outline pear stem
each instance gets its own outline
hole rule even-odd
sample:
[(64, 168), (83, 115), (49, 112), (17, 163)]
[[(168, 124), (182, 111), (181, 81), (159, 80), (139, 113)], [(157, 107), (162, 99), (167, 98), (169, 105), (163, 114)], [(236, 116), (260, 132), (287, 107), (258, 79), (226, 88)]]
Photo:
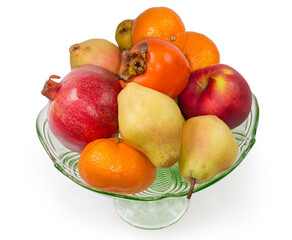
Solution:
[(196, 181), (196, 180), (197, 179), (193, 178), (192, 177), (191, 184), (187, 198), (187, 199), (191, 199), (191, 197), (193, 193), (194, 188)]

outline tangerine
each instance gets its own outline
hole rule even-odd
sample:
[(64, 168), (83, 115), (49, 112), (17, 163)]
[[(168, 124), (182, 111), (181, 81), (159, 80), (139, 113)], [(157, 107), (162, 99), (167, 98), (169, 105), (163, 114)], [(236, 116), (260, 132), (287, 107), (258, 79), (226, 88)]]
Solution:
[(149, 38), (160, 38), (172, 43), (176, 46), (182, 51), (184, 46), (186, 37), (184, 24), (178, 14), (171, 9), (166, 7), (154, 7), (146, 10), (139, 15), (134, 21), (132, 31), (132, 41), (133, 45), (142, 40)]
[(213, 41), (206, 36), (200, 33), (194, 32), (186, 32), (186, 39), (183, 52), (188, 60), (190, 65), (190, 68), (191, 72), (192, 72), (200, 68), (201, 68), (214, 64), (218, 64), (220, 61), (220, 55), (217, 47)]
[(80, 177), (88, 184), (93, 187), (102, 190), (114, 193), (123, 194), (134, 194), (143, 191), (152, 185), (156, 176), (156, 169), (145, 155), (128, 145), (120, 138), (110, 138), (106, 139), (98, 139), (86, 145), (81, 153), (78, 164), (78, 169)]

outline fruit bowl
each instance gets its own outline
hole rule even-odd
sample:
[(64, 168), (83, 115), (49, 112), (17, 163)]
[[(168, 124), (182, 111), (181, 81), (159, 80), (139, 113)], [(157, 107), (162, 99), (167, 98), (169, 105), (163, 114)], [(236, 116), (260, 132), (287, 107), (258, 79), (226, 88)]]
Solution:
[[(115, 208), (120, 217), (128, 223), (134, 226), (145, 229), (158, 229), (163, 228), (172, 224), (179, 220), (187, 210), (190, 202), (187, 197), (190, 185), (181, 179), (177, 164), (167, 169), (158, 169), (155, 181), (147, 190), (136, 194), (124, 195), (120, 195), (99, 190), (91, 187), (82, 180), (78, 173), (78, 164), (79, 154), (66, 149), (54, 136), (48, 127), (47, 118), (47, 105), (42, 109), (37, 118), (36, 125), (37, 133), (41, 143), (57, 169), (67, 177), (79, 185), (87, 189), (106, 196), (113, 198)], [(239, 126), (232, 131), (239, 145), (239, 153), (237, 159), (231, 167), (217, 175), (208, 182), (201, 184), (196, 184), (193, 193), (197, 192), (212, 185), (227, 175), (237, 167), (243, 160), (254, 144), (259, 117), (259, 107), (255, 95), (253, 95), (252, 107), (248, 118)]]

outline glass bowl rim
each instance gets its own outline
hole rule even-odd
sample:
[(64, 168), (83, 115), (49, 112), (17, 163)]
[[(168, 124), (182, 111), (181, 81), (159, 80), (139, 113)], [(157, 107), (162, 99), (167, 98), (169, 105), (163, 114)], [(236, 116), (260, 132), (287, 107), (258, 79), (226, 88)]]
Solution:
[[(145, 201), (154, 201), (161, 200), (167, 198), (173, 198), (184, 197), (188, 195), (188, 192), (183, 192), (180, 194), (166, 193), (160, 196), (156, 197), (147, 197), (141, 198), (134, 195), (122, 195), (101, 190), (92, 188), (83, 184), (82, 184), (72, 177), (66, 173), (63, 169), (57, 162), (54, 156), (50, 152), (44, 141), (41, 136), (42, 135), (38, 126), (39, 119), (41, 114), (46, 108), (48, 104), (39, 112), (36, 121), (36, 126), (37, 134), (42, 145), (52, 161), (54, 165), (61, 173), (80, 186), (92, 191), (108, 197), (124, 199), (130, 200)], [(194, 188), (193, 193), (198, 192), (214, 184), (232, 172), (243, 160), (251, 149), (255, 143), (256, 139), (255, 138), (257, 130), (259, 119), (259, 105), (256, 96), (252, 93), (253, 102), (255, 109), (254, 114), (255, 112), (254, 121), (254, 126), (251, 133), (251, 137), (249, 140), (245, 150), (239, 155), (237, 160), (231, 167), (226, 170), (218, 177), (216, 177), (205, 184), (202, 184), (200, 187)], [(77, 152), (76, 155), (80, 155)]]

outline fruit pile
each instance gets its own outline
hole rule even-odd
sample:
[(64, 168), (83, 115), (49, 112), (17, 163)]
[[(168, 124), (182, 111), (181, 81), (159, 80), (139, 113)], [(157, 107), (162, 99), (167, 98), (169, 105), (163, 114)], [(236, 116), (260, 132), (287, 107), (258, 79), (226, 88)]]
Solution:
[(109, 192), (121, 194), (134, 194), (145, 190), (154, 182), (157, 168), (169, 168), (178, 162), (179, 170), (182, 178), (191, 184), (189, 199), (196, 183), (202, 183), (208, 181), (217, 174), (229, 168), (237, 158), (238, 145), (231, 131), (246, 119), (251, 109), (252, 94), (247, 82), (237, 71), (228, 65), (220, 64), (220, 56), (217, 47), (208, 37), (199, 33), (186, 31), (181, 18), (171, 9), (164, 7), (154, 7), (146, 10), (133, 20), (124, 20), (117, 27), (115, 36), (118, 46), (104, 39), (92, 39), (70, 46), (70, 57), (71, 71), (58, 83), (53, 80), (61, 78), (53, 74), (45, 84), (41, 93), (50, 100), (47, 114), (49, 128), (58, 140), (69, 150), (80, 153), (78, 169), (81, 178), (92, 187)]

